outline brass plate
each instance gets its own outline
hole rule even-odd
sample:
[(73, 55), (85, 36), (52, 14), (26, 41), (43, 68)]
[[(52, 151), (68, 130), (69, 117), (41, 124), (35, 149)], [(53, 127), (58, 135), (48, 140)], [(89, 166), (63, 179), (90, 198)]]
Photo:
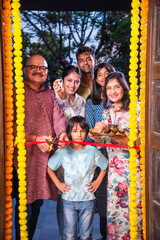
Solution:
[(115, 137), (113, 136), (118, 137), (126, 137), (126, 134), (119, 134), (105, 133), (101, 133), (90, 130), (89, 132), (94, 136), (95, 135), (104, 136)]

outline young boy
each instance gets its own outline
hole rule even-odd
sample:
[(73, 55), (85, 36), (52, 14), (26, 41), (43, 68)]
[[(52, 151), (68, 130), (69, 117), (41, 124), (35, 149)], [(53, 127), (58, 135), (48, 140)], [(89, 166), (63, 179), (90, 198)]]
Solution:
[[(81, 239), (92, 239), (93, 224), (94, 210), (94, 200), (95, 198), (94, 193), (97, 189), (106, 173), (108, 164), (108, 160), (95, 147), (78, 143), (71, 143), (64, 150), (58, 149), (53, 156), (49, 159), (48, 166), (48, 173), (51, 178), (59, 190), (63, 192), (62, 199), (63, 197), (64, 215), (64, 239), (76, 239), (77, 225), (78, 220), (79, 222), (79, 227), (80, 235)], [(76, 116), (71, 118), (68, 122), (67, 128), (66, 130), (69, 140), (77, 142), (84, 142), (87, 136), (89, 129), (86, 119), (80, 116)], [(64, 169), (64, 183), (60, 182), (56, 175), (54, 171), (56, 171), (62, 165)], [(94, 174), (94, 172), (97, 166), (101, 168), (101, 171), (99, 175), (96, 180), (92, 181)]]

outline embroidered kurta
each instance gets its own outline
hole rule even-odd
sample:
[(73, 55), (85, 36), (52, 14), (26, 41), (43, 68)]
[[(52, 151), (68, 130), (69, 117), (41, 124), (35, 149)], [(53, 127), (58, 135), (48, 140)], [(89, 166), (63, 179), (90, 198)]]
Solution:
[[(56, 99), (53, 91), (42, 86), (38, 91), (36, 91), (30, 88), (24, 80), (25, 86), (25, 121), (24, 125), (25, 129), (25, 137), (27, 138), (28, 135), (44, 136), (50, 136), (54, 138), (57, 135), (63, 130), (65, 131), (66, 127), (66, 123), (65, 118), (63, 112), (59, 106)], [(27, 204), (31, 203), (38, 199), (50, 199), (56, 200), (57, 196), (57, 190), (55, 186), (52, 182), (47, 173), (47, 164), (49, 156), (49, 153), (44, 153), (39, 149), (37, 145), (33, 145), (29, 146), (26, 146), (26, 170), (27, 192)], [(15, 149), (14, 160), (14, 165), (17, 171), (17, 149)], [(15, 116), (14, 123), (14, 129), (16, 129), (16, 118)], [(14, 106), (15, 104), (15, 95), (14, 97)], [(16, 130), (15, 131), (15, 137), (16, 135)]]
[(63, 111), (67, 121), (72, 117), (75, 116), (79, 115), (83, 117), (85, 116), (85, 110), (86, 100), (82, 97), (76, 93), (75, 95), (75, 99), (73, 103), (69, 96), (65, 99), (63, 99), (59, 98), (58, 94), (56, 92), (55, 94), (59, 105)]
[[(129, 185), (130, 181), (129, 170), (129, 151), (123, 149), (107, 148), (109, 164), (108, 174), (107, 197), (107, 240), (126, 240), (130, 239), (129, 230)], [(117, 119), (114, 118), (112, 108), (104, 111), (102, 118), (102, 120), (105, 124), (109, 124), (114, 123), (118, 125), (120, 129), (129, 132), (129, 111), (121, 112), (119, 113)], [(137, 172), (137, 205), (138, 219), (137, 217), (138, 225), (138, 234), (137, 239), (142, 239), (142, 233), (141, 228), (142, 230), (141, 205), (141, 193), (140, 172), (140, 168), (139, 155), (137, 155), (137, 161), (138, 165)], [(107, 139), (107, 143), (116, 143), (111, 141), (109, 137)]]

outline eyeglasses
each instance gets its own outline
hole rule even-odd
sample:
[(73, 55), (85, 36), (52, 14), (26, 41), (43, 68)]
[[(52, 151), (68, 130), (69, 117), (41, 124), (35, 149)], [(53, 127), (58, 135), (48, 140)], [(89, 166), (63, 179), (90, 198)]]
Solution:
[(38, 67), (39, 69), (39, 70), (44, 72), (44, 70), (45, 72), (48, 68), (44, 66), (31, 65), (27, 65), (24, 67), (29, 67), (31, 71), (37, 71)]

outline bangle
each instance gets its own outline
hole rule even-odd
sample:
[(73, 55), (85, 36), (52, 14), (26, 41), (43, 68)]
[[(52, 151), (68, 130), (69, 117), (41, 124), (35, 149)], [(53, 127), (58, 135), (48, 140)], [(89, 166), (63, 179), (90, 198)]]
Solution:
[(35, 138), (34, 142), (36, 142), (37, 136), (35, 136)]
[(58, 138), (60, 138), (60, 135), (67, 132), (63, 131), (62, 131), (58, 134)]

